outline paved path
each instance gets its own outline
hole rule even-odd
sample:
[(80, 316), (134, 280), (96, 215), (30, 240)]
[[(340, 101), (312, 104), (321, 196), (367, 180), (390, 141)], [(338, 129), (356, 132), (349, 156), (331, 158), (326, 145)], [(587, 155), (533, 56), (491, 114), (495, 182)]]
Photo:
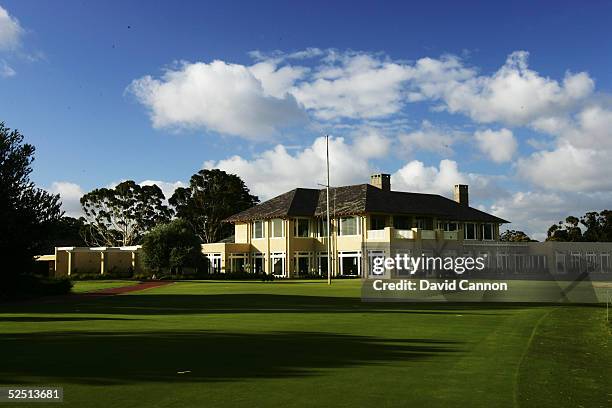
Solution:
[(155, 281), (153, 282), (140, 282), (133, 285), (111, 288), (96, 290), (90, 292), (86, 292), (76, 295), (79, 296), (83, 296), (87, 297), (94, 296), (109, 296), (139, 291), (145, 290), (157, 287), (168, 285), (174, 283), (170, 281)]
[(48, 296), (19, 300), (14, 300), (6, 302), (0, 302), (2, 306), (17, 305), (40, 304), (47, 304), (60, 303), (68, 301), (77, 301), (86, 300), (98, 297), (112, 296), (127, 293), (146, 290), (157, 287), (168, 285), (175, 282), (170, 281), (156, 281), (152, 282), (140, 282), (133, 285), (96, 290), (88, 292), (65, 294), (67, 295)]

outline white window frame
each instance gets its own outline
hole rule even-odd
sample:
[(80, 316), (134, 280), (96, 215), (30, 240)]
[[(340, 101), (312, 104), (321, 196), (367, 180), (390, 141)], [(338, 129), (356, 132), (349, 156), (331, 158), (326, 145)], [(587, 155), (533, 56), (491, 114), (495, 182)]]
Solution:
[(595, 252), (593, 251), (587, 251), (585, 255), (586, 265), (586, 271), (589, 272), (595, 272), (597, 268), (597, 256)]
[[(441, 221), (439, 222), (438, 223), (438, 229), (442, 230), (446, 232), (453, 232), (458, 230), (458, 223), (454, 221)], [(453, 225), (455, 229), (451, 229), (451, 225)]]
[(573, 251), (571, 252), (570, 253), (570, 265), (572, 269), (572, 272), (576, 272), (576, 268), (579, 272), (581, 269), (581, 252), (579, 251)]
[[(361, 235), (361, 226), (360, 217), (356, 216), (352, 216), (348, 217), (341, 217), (338, 219), (339, 227), (339, 236), (357, 236)], [(343, 221), (345, 219), (352, 219), (355, 221), (356, 225), (355, 233), (353, 234), (345, 234), (344, 235), (342, 219)]]
[(368, 250), (368, 264), (367, 262), (368, 272), (369, 276), (374, 277), (381, 277), (387, 275), (386, 271), (383, 271), (383, 272), (379, 274), (375, 274), (373, 271), (374, 263), (374, 259), (377, 258), (382, 258), (384, 259), (386, 255), (384, 250)]
[[(316, 233), (319, 238), (324, 238), (328, 236), (328, 234), (324, 234), (324, 230), (328, 229), (327, 228), (327, 219), (328, 218), (324, 217), (323, 218), (319, 218), (317, 221), (317, 229)], [(331, 223), (332, 221), (330, 218), (330, 226), (331, 228)]]
[(248, 256), (248, 254), (244, 253), (233, 253), (229, 255), (229, 258), (230, 272), (237, 272), (234, 268), (234, 262), (238, 260), (242, 260), (243, 261), (243, 265), (249, 265)]
[[(283, 219), (280, 218), (270, 219), (270, 237), (273, 238), (284, 238), (285, 236), (285, 223)], [(275, 235), (274, 224), (274, 223), (278, 221), (281, 223), (281, 235), (279, 236)]]
[[(287, 276), (286, 267), (286, 254), (283, 252), (278, 252), (276, 253), (271, 253), (270, 256), (270, 262), (271, 264), (270, 269), (270, 273), (278, 277), (285, 277)], [(280, 275), (275, 273), (274, 269), (275, 263), (276, 260), (280, 260), (281, 264), (281, 273)]]
[[(318, 252), (316, 255), (317, 261), (316, 259), (316, 264), (317, 272), (322, 276), (326, 276), (327, 274), (327, 268), (326, 266), (324, 270), (323, 268), (322, 261), (324, 258), (326, 262), (327, 260), (327, 252)], [(330, 259), (332, 264), (334, 259)]]
[(496, 266), (497, 270), (505, 271), (509, 270), (509, 254), (505, 252), (497, 252), (496, 255)]
[[(468, 240), (470, 241), (477, 240), (478, 238), (478, 232), (477, 223), (473, 223), (468, 222), (464, 223), (464, 240)], [(474, 233), (474, 238), (468, 238), (468, 225), (470, 225), (474, 227), (473, 231)]]
[(602, 252), (600, 255), (601, 262), (601, 266), (600, 267), (602, 272), (608, 272), (612, 271), (611, 265), (610, 262), (610, 254), (606, 252)]
[(298, 269), (299, 263), (299, 259), (307, 259), (308, 261), (307, 274), (311, 274), (312, 268), (312, 252), (294, 252), (294, 269), (295, 273), (299, 275)]
[(222, 254), (220, 253), (209, 253), (205, 255), (209, 261), (209, 273), (213, 274), (216, 273), (223, 273), (222, 266)]
[[(252, 222), (252, 233), (251, 235), (252, 239), (261, 239), (265, 238), (265, 221), (261, 220), (257, 220)], [(256, 224), (259, 224), (257, 223), (261, 223), (261, 236), (256, 236)]]
[[(485, 241), (493, 241), (495, 238), (495, 231), (494, 224), (492, 223), (485, 223), (481, 224), (481, 232), (482, 240)], [(485, 227), (490, 227), (491, 237), (492, 238), (486, 238), (485, 235)]]
[[(311, 220), (307, 218), (295, 218), (294, 221), (294, 237), (297, 238), (307, 238), (311, 237)], [(308, 224), (308, 233), (306, 236), (302, 236), (298, 235), (299, 228), (298, 227), (300, 221), (306, 221)]]
[[(361, 263), (361, 251), (344, 251), (338, 253), (339, 263), (340, 268), (339, 272), (341, 276), (358, 276), (356, 277), (362, 276)], [(357, 275), (344, 275), (344, 271), (343, 258), (357, 258)]]
[(558, 273), (566, 273), (567, 269), (566, 264), (566, 258), (565, 253), (556, 252), (555, 255), (555, 272)]
[(259, 252), (255, 252), (251, 254), (251, 258), (252, 272), (254, 273), (258, 273), (255, 268), (256, 264), (256, 259), (261, 259), (262, 261), (262, 273), (266, 273), (266, 266), (265, 257), (266, 259), (265, 253)]

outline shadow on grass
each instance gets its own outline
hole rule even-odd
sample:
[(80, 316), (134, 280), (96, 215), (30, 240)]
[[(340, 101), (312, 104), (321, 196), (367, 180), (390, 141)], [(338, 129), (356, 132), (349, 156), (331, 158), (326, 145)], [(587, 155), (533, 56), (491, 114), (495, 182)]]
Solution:
[(470, 303), (466, 304), (438, 303), (411, 303), (389, 302), (383, 303), (361, 302), (360, 298), (262, 294), (209, 294), (201, 295), (183, 294), (179, 295), (141, 294), (83, 298), (82, 296), (50, 303), (40, 304), (33, 303), (5, 305), (2, 310), (5, 313), (72, 313), (134, 315), (213, 314), (234, 313), (384, 313), (436, 315), (455, 314), (459, 311), (463, 314), (491, 316), (496, 315), (504, 315), (504, 310), (526, 307), (522, 305)]
[(443, 354), (459, 352), (460, 343), (428, 339), (384, 339), (375, 337), (313, 332), (232, 333), (211, 331), (147, 332), (50, 332), (31, 334), (0, 334), (0, 342), (6, 357), (0, 367), (0, 384), (21, 384), (36, 383), (38, 377), (50, 382), (103, 385), (167, 381), (204, 382), (231, 381), (250, 378), (281, 378), (324, 375), (326, 370), (401, 361), (427, 361)]
[(0, 323), (5, 322), (31, 323), (46, 322), (69, 322), (92, 321), (111, 321), (138, 320), (136, 319), (123, 318), (115, 317), (65, 317), (31, 316), (0, 316)]

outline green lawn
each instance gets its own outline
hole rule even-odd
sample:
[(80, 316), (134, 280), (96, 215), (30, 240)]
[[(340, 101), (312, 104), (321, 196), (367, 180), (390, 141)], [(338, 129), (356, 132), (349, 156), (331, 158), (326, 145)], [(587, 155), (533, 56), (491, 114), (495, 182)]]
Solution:
[(0, 305), (0, 384), (63, 385), (65, 398), (64, 407), (373, 407), (608, 407), (612, 405), (612, 349), (610, 345), (610, 327), (605, 320), (605, 308), (569, 306), (414, 304), (384, 304), (360, 303), (359, 281), (336, 281), (331, 288), (323, 282), (201, 282), (183, 282), (132, 294), (55, 303)]
[(95, 291), (112, 288), (119, 287), (134, 285), (138, 283), (134, 281), (108, 280), (104, 280), (100, 281), (75, 281), (72, 290), (73, 293), (82, 293)]

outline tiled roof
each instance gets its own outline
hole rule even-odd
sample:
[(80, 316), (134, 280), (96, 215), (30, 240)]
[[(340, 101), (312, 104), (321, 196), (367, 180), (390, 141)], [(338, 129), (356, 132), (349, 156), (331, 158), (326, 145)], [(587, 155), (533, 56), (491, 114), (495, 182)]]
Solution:
[[(332, 216), (341, 216), (371, 213), (431, 216), (443, 217), (451, 220), (508, 223), (507, 221), (474, 208), (462, 205), (452, 200), (439, 195), (382, 190), (369, 184), (354, 185), (330, 188), (330, 209)], [(326, 213), (326, 190), (297, 188), (230, 217), (225, 221), (230, 222), (239, 222), (250, 221), (259, 219), (284, 218), (295, 216), (306, 216), (323, 217)]]

